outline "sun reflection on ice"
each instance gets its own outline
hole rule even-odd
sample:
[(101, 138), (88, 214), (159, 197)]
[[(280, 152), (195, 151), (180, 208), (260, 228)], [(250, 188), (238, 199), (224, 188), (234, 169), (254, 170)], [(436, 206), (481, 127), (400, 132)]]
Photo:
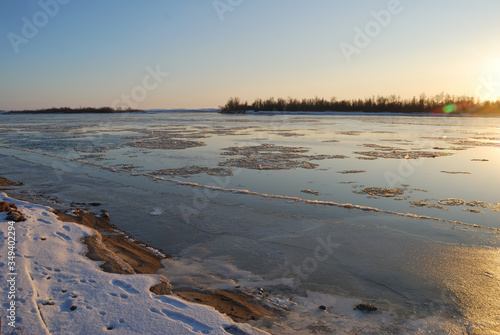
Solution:
[[(467, 329), (472, 334), (488, 334), (500, 332), (500, 249), (483, 248), (453, 247), (445, 250), (437, 247), (441, 250), (431, 250), (432, 253), (438, 252), (441, 257), (428, 257), (421, 255), (426, 258), (428, 268), (423, 268), (421, 274), (425, 281), (429, 281), (435, 284), (440, 282), (445, 293), (440, 299), (450, 299), (440, 303), (441, 308), (440, 313), (449, 314), (454, 318), (463, 318)], [(439, 273), (436, 269), (440, 269)]]

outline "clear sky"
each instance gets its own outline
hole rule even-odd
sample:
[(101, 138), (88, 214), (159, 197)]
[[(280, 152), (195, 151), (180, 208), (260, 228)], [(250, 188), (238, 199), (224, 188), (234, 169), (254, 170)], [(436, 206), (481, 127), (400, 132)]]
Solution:
[(147, 109), (160, 108), (217, 108), (233, 95), (252, 102), (256, 98), (282, 97), (307, 98), (318, 97), (342, 99), (394, 94), (409, 97), (423, 93), (433, 95), (442, 91), (458, 95), (464, 94), (496, 100), (500, 93), (500, 0), (469, 1), (461, 0), (186, 0), (123, 0), (119, 1), (87, 0), (0, 0), (0, 109), (21, 109), (69, 106), (129, 106)]

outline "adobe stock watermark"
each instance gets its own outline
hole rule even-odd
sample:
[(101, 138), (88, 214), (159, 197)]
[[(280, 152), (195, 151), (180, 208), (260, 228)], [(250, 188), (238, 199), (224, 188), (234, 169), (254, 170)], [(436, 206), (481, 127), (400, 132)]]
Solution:
[(142, 80), (142, 85), (138, 85), (132, 88), (129, 93), (125, 94), (121, 94), (120, 98), (116, 99), (112, 102), (111, 107), (115, 109), (120, 109), (137, 108), (140, 102), (144, 101), (147, 97), (149, 92), (159, 87), (159, 86), (169, 74), (168, 72), (164, 72), (160, 69), (160, 65), (156, 65), (155, 70), (148, 65), (145, 69), (147, 73)]
[(487, 77), (481, 77), (475, 91), (475, 95), (482, 101), (488, 101), (486, 100), (495, 101), (500, 98), (500, 75), (498, 72), (495, 77), (495, 74), (491, 74)]
[(214, 0), (212, 4), (218, 16), (221, 21), (224, 21), (224, 16), (226, 12), (232, 12), (236, 7), (240, 6), (243, 1), (244, 0)]
[[(126, 94), (122, 94), (119, 99), (116, 99), (112, 102), (111, 107), (118, 109), (138, 108), (138, 103), (144, 101), (147, 97), (149, 92), (159, 87), (159, 86), (169, 74), (161, 70), (159, 65), (156, 65), (155, 69), (149, 66), (146, 67), (147, 74), (142, 79), (142, 85), (138, 85), (132, 88), (130, 92)], [(63, 176), (67, 173), (71, 173), (79, 166), (78, 163), (87, 163), (82, 161), (83, 157), (77, 153), (71, 152), (60, 158), (60, 160), (53, 162), (51, 166), (59, 182), (63, 182), (64, 180)], [(104, 138), (103, 132), (99, 131), (95, 137), (91, 139), (93, 148), (103, 146)], [(105, 130), (111, 123), (109, 122), (99, 122), (99, 129)], [(87, 147), (85, 152), (90, 152)], [(99, 150), (105, 150), (105, 147), (104, 147)]]
[(406, 159), (400, 160), (396, 172), (390, 171), (385, 171), (384, 176), (389, 187), (394, 187), (399, 184), (404, 183), (406, 179), (412, 176), (415, 172), (417, 167), (421, 166), (424, 162), (424, 157), (419, 157), (415, 159)]
[[(421, 156), (414, 159), (400, 159), (396, 169), (391, 171), (387, 169), (384, 173), (384, 177), (389, 187), (394, 187), (403, 183), (415, 173), (418, 167), (422, 166), (425, 162), (426, 159), (435, 159)], [(439, 129), (434, 131), (425, 138), (415, 141), (414, 146), (418, 148), (427, 148), (435, 150), (438, 150), (437, 138), (441, 138), (445, 139), (442, 134), (442, 130)], [(463, 122), (461, 118), (452, 119), (456, 122), (454, 126), (457, 127), (461, 126)]]
[(50, 19), (55, 17), (60, 12), (60, 5), (68, 4), (71, 0), (41, 0), (37, 2), (40, 8), (41, 9), (32, 15), (31, 19), (25, 16), (21, 18), (23, 24), (21, 28), (20, 34), (9, 32), (7, 36), (15, 53), (18, 54), (20, 45), (29, 43), (29, 41), (35, 38), (41, 29), (49, 23)]
[[(423, 157), (419, 157), (414, 159), (400, 159), (397, 167), (396, 171), (390, 171), (388, 170), (384, 172), (384, 177), (389, 187), (394, 187), (399, 184), (403, 183), (416, 172), (416, 168), (422, 166), (427, 158)], [(436, 140), (425, 141), (421, 139), (415, 142), (415, 147), (427, 147), (432, 148), (436, 147)], [(434, 131), (428, 138), (433, 138), (441, 136), (441, 131)]]
[[(213, 183), (208, 183), (207, 185), (193, 186), (192, 188), (194, 195), (191, 205), (183, 204), (179, 205), (178, 208), (181, 216), (186, 223), (190, 223), (192, 218), (200, 214), (203, 210), (209, 206), (210, 202), (214, 200), (219, 196), (220, 192), (231, 191), (235, 190), (225, 190), (230, 185), (232, 178), (243, 172), (244, 168), (234, 168), (232, 175), (226, 176), (211, 176)], [(290, 115), (273, 115), (266, 125), (266, 129), (259, 129), (263, 131), (254, 132), (257, 138), (251, 141), (245, 143), (245, 145), (261, 145), (264, 141), (269, 140), (274, 138), (273, 133), (288, 130)], [(161, 212), (161, 208), (154, 208), (154, 212)]]
[(318, 244), (314, 249), (311, 256), (306, 257), (302, 260), (301, 264), (297, 265), (298, 264), (292, 265), (283, 272), (282, 277), (284, 278), (292, 276), (299, 282), (303, 280), (307, 280), (313, 272), (317, 270), (320, 263), (327, 261), (334, 253), (334, 249), (338, 248), (341, 244), (332, 242), (330, 234), (326, 239), (319, 237), (316, 240)]
[(339, 46), (348, 64), (352, 62), (352, 56), (355, 54), (360, 54), (362, 50), (369, 46), (373, 39), (380, 35), (383, 29), (389, 26), (394, 16), (399, 14), (405, 9), (399, 0), (390, 0), (387, 5), (387, 9), (383, 9), (378, 11), (371, 11), (370, 13), (373, 19), (365, 24), (363, 29), (357, 26), (354, 29), (355, 34), (352, 43), (342, 42)]

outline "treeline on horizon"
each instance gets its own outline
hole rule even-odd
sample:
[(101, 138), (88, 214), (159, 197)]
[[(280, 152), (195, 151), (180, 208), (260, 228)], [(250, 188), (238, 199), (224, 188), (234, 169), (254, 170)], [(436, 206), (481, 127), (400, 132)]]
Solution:
[(464, 96), (452, 96), (448, 94), (441, 93), (432, 97), (428, 97), (424, 94), (410, 99), (403, 99), (399, 96), (393, 95), (387, 97), (381, 96), (373, 97), (362, 99), (338, 100), (335, 98), (328, 100), (322, 98), (302, 99), (302, 100), (290, 98), (286, 99), (281, 98), (257, 99), (251, 104), (241, 102), (240, 98), (234, 97), (230, 98), (224, 106), (220, 106), (222, 113), (245, 113), (246, 111), (303, 112), (358, 112), (381, 113), (387, 112), (392, 113), (434, 113), (439, 114), (443, 113), (452, 114), (481, 113), (479, 114), (496, 114), (500, 113), (500, 100), (479, 102), (474, 97)]
[(67, 114), (90, 113), (119, 113), (140, 112), (144, 112), (143, 110), (131, 109), (132, 108), (126, 109), (115, 109), (111, 107), (98, 107), (100, 108), (86, 107), (75, 108), (65, 107), (61, 107), (59, 108), (54, 107), (46, 109), (28, 110), (11, 111), (7, 113), (38, 114), (36, 113), (44, 114)]

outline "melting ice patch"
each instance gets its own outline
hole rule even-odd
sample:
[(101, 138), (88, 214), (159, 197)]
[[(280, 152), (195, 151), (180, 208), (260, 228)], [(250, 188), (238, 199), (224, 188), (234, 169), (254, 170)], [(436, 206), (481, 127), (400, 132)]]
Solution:
[(198, 289), (202, 288), (206, 289), (229, 290), (233, 289), (237, 286), (252, 288), (259, 287), (290, 287), (294, 286), (292, 278), (280, 278), (269, 280), (248, 271), (242, 270), (233, 265), (227, 257), (213, 257), (204, 260), (183, 258), (178, 260), (168, 259), (162, 260), (163, 269), (159, 270), (158, 273), (165, 275), (176, 288), (180, 289), (193, 288)]
[(158, 208), (154, 208), (152, 212), (150, 214), (154, 216), (158, 216), (164, 213), (162, 209)]
[(357, 299), (349, 298), (338, 295), (333, 295), (311, 291), (307, 291), (305, 296), (296, 296), (285, 302), (289, 311), (285, 317), (270, 323), (264, 320), (260, 320), (255, 323), (256, 327), (266, 325), (266, 330), (275, 335), (296, 334), (396, 334), (463, 334), (463, 327), (459, 324), (438, 316), (431, 316), (424, 318), (417, 318), (412, 316), (402, 319), (393, 309), (379, 310), (372, 312), (368, 312), (356, 310), (352, 308), (363, 301)]

